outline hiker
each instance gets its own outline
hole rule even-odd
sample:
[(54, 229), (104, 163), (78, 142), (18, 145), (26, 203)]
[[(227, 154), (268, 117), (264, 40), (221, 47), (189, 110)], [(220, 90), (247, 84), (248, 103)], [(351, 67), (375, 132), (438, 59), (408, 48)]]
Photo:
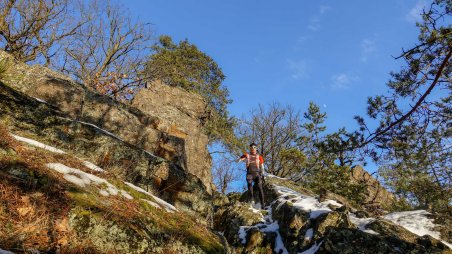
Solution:
[(238, 159), (238, 162), (245, 160), (247, 170), (246, 179), (249, 193), (250, 193), (251, 202), (254, 203), (253, 198), (254, 198), (253, 191), (253, 182), (258, 185), (259, 193), (259, 197), (262, 209), (264, 206), (264, 199), (263, 186), (262, 181), (263, 183), (264, 164), (264, 160), (262, 156), (257, 153), (257, 145), (254, 143), (250, 143), (250, 152), (243, 155)]

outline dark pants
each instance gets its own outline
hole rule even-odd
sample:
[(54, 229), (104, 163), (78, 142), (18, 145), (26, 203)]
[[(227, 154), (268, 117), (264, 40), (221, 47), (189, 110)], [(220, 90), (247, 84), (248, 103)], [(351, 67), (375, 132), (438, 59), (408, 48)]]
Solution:
[(257, 184), (259, 192), (259, 197), (262, 209), (264, 206), (264, 195), (263, 190), (262, 179), (259, 172), (251, 172), (246, 175), (247, 184), (249, 193), (252, 201), (254, 197), (253, 192), (253, 180), (256, 186), (256, 184)]

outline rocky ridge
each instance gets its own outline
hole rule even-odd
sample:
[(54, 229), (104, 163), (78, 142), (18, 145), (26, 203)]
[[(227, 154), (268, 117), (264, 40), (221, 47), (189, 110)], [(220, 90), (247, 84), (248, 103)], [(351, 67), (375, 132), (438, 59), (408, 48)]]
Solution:
[[(452, 253), (451, 244), (440, 238), (449, 240), (447, 235), (451, 233), (451, 230), (432, 223), (431, 214), (425, 211), (416, 211), (390, 214), (380, 217), (372, 217), (366, 212), (349, 206), (333, 199), (333, 196), (327, 196), (324, 201), (319, 202), (318, 197), (311, 192), (295, 185), (288, 180), (275, 177), (267, 177), (265, 188), (266, 195), (272, 200), (263, 210), (254, 209), (250, 204), (244, 202), (246, 193), (240, 198), (231, 198), (228, 205), (218, 208), (214, 220), (216, 229), (222, 232), (232, 246), (236, 249), (236, 253), (383, 253)], [(449, 232), (443, 235), (438, 232), (445, 230)], [(403, 216), (405, 223), (400, 220)]]

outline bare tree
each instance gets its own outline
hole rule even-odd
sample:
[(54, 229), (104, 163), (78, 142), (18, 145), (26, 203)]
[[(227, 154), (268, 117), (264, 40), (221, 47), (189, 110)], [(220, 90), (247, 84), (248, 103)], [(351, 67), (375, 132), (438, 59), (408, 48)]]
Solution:
[(229, 158), (226, 156), (221, 156), (214, 162), (212, 173), (214, 182), (221, 193), (224, 194), (231, 190), (231, 183), (235, 182), (239, 180), (241, 176), (241, 174), (238, 169), (236, 164), (234, 158)]
[(141, 85), (139, 75), (142, 71), (147, 54), (146, 53), (150, 46), (151, 34), (149, 24), (142, 23), (137, 20), (133, 20), (126, 9), (118, 5), (114, 5), (109, 2), (105, 3), (100, 1), (92, 1), (85, 5), (80, 6), (82, 18), (88, 21), (83, 26), (79, 27), (73, 40), (66, 45), (65, 50), (66, 56), (60, 70), (71, 74), (79, 81), (103, 94), (110, 95), (117, 99), (124, 99), (130, 94), (134, 92), (134, 88)]
[(0, 47), (4, 50), (10, 53), (19, 61), (28, 62), (34, 61), (49, 66), (53, 57), (58, 54), (62, 41), (75, 34), (77, 29), (81, 27), (84, 22), (72, 16), (68, 10), (70, 4), (69, 0), (0, 0)]
[(237, 129), (237, 135), (246, 142), (257, 142), (259, 147), (258, 151), (264, 158), (267, 172), (284, 177), (289, 175), (300, 169), (303, 159), (303, 155), (296, 150), (296, 139), (301, 135), (301, 120), (300, 113), (289, 106), (282, 106), (276, 102), (266, 107), (261, 105), (256, 109), (252, 110), (250, 118), (242, 118)]

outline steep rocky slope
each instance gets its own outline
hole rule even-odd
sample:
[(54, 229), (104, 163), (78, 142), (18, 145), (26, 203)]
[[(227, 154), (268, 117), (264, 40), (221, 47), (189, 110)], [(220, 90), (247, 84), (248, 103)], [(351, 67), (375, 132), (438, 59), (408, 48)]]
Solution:
[[(122, 169), (120, 173), (129, 181), (146, 188), (154, 188), (179, 208), (206, 218), (211, 216), (210, 202), (212, 193), (211, 160), (207, 150), (207, 137), (201, 132), (204, 102), (199, 96), (178, 89), (156, 84), (153, 93), (160, 89), (162, 94), (175, 94), (184, 106), (175, 110), (172, 104), (166, 103), (159, 97), (146, 96), (146, 92), (142, 91), (134, 103), (135, 107), (117, 102), (106, 96), (100, 95), (56, 72), (38, 65), (30, 66), (16, 61), (7, 53), (0, 51), (0, 61), (4, 68), (0, 78), (3, 83), (1, 88), (4, 98), (0, 103), (0, 114), (10, 119), (10, 127), (17, 131), (39, 136), (43, 139), (48, 139), (61, 145), (76, 147), (74, 153), (85, 156), (110, 170), (109, 166)], [(123, 154), (120, 150), (128, 146), (134, 155)], [(105, 141), (113, 138), (120, 146)], [(165, 115), (164, 112), (173, 112)]]
[(288, 180), (275, 177), (267, 177), (265, 191), (269, 201), (268, 206), (261, 210), (256, 209), (246, 202), (246, 194), (239, 197), (231, 195), (227, 205), (222, 206), (217, 209), (214, 219), (216, 229), (222, 232), (237, 253), (383, 253), (452, 253), (450, 241), (451, 229), (444, 225), (435, 224), (431, 214), (425, 211), (414, 211), (402, 213), (394, 213), (379, 217), (372, 217), (366, 212), (344, 204), (344, 200), (340, 201), (336, 200), (337, 196), (327, 196), (324, 201), (319, 202), (318, 197), (311, 192), (296, 185)]
[(12, 251), (16, 253), (188, 253), (225, 253), (220, 239), (197, 218), (181, 211), (157, 196), (119, 178), (112, 172), (108, 172), (90, 162), (71, 154), (71, 147), (54, 147), (34, 139), (24, 137), (14, 134), (2, 124), (0, 130), (0, 249)]

